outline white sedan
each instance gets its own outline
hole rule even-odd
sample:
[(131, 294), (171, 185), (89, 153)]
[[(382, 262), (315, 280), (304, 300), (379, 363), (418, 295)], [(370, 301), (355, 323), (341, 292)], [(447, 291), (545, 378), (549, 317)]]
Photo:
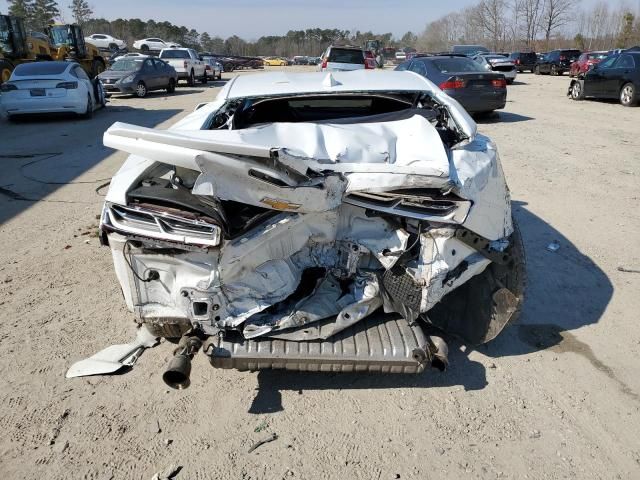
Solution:
[(170, 48), (180, 48), (181, 46), (174, 42), (167, 42), (161, 39), (157, 38), (147, 38), (145, 39), (138, 40), (133, 43), (133, 47), (144, 52), (153, 51), (159, 51), (163, 49)]
[(10, 120), (19, 115), (32, 114), (72, 112), (81, 115), (85, 118), (90, 118), (96, 109), (106, 104), (104, 91), (100, 82), (91, 80), (81, 66), (74, 62), (52, 61), (25, 63), (17, 66), (8, 81), (0, 85), (0, 112)]
[(117, 39), (112, 36), (104, 34), (94, 34), (84, 38), (86, 42), (92, 44), (100, 49), (107, 49), (113, 51), (115, 51), (126, 48), (127, 45), (125, 41)]

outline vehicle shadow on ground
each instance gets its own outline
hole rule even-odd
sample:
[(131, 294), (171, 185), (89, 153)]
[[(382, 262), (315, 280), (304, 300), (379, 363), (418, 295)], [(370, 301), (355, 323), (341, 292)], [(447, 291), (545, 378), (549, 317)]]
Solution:
[[(598, 322), (613, 296), (613, 286), (607, 275), (593, 260), (583, 253), (565, 237), (542, 219), (528, 211), (524, 202), (513, 202), (514, 215), (522, 231), (527, 261), (527, 282), (524, 307), (519, 322), (492, 341), (479, 349), (483, 353), (493, 357), (516, 356), (547, 349), (558, 351), (572, 351), (585, 356), (590, 348), (575, 338), (571, 331)], [(553, 253), (546, 248), (553, 242), (557, 242), (559, 249)]]
[[(519, 224), (525, 244), (528, 278), (525, 302), (520, 320), (488, 344), (478, 347), (478, 351), (492, 358), (522, 355), (542, 350), (571, 351), (585, 356), (600, 370), (610, 373), (593, 355), (587, 345), (577, 340), (570, 331), (598, 322), (613, 294), (613, 287), (606, 274), (563, 235), (544, 220), (527, 210), (525, 203), (516, 201), (512, 203), (514, 216)], [(419, 375), (398, 375), (311, 373), (270, 370), (260, 371), (257, 376), (257, 393), (249, 409), (249, 413), (271, 413), (283, 410), (281, 391), (293, 391), (303, 395), (305, 390), (328, 390), (449, 387), (459, 385), (468, 391), (482, 389), (487, 385), (486, 368), (482, 363), (468, 358), (473, 349), (449, 337), (449, 369), (444, 373), (431, 369)], [(561, 248), (555, 252), (548, 251), (546, 246), (555, 241)]]
[(534, 118), (510, 112), (502, 111), (499, 112), (496, 111), (488, 113), (482, 114), (478, 114), (474, 115), (474, 120), (479, 124), (506, 123), (514, 123), (527, 121), (534, 120)]
[[(7, 139), (14, 137), (27, 139), (24, 144), (0, 142), (0, 164), (3, 170), (3, 178), (0, 182), (0, 225), (41, 201), (49, 201), (57, 203), (96, 203), (94, 198), (78, 201), (53, 200), (47, 197), (63, 186), (74, 183), (79, 176), (95, 167), (115, 151), (102, 145), (103, 134), (114, 122), (121, 121), (152, 128), (182, 112), (178, 109), (149, 110), (121, 105), (114, 105), (96, 111), (91, 119), (83, 120), (73, 115), (49, 116), (29, 116), (11, 123), (0, 119), (0, 128)], [(93, 184), (97, 187), (109, 179), (101, 178), (96, 180), (84, 179), (80, 183)]]

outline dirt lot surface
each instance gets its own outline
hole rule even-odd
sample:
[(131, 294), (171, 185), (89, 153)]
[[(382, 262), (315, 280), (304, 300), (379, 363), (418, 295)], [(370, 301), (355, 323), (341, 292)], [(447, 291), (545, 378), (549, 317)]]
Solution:
[[(149, 479), (172, 464), (181, 467), (175, 479), (269, 479), (292, 478), (390, 479), (483, 478), (543, 479), (640, 478), (640, 294), (640, 274), (621, 270), (640, 270), (640, 109), (627, 109), (615, 103), (569, 101), (564, 95), (569, 79), (522, 74), (510, 89), (508, 107), (496, 117), (480, 119), (479, 130), (498, 144), (527, 250), (529, 283), (523, 319), (487, 346), (474, 351), (452, 342), (449, 371), (412, 376), (317, 375), (277, 372), (245, 373), (212, 369), (202, 354), (194, 360), (191, 388), (182, 392), (168, 389), (160, 378), (173, 349), (167, 342), (145, 352), (133, 370), (120, 375), (67, 380), (63, 377), (70, 364), (111, 344), (129, 342), (135, 333), (131, 315), (125, 310), (108, 249), (100, 247), (95, 234), (104, 189), (95, 189), (109, 180), (126, 156), (101, 146), (102, 132), (116, 120), (165, 129), (191, 111), (197, 103), (212, 99), (222, 82), (178, 90), (175, 95), (153, 94), (147, 99), (118, 98), (91, 120), (39, 119), (10, 124), (0, 119), (0, 246), (0, 475), (1, 479)], [(248, 454), (249, 446), (273, 433), (279, 437)], [(561, 246), (555, 253), (546, 249), (554, 240)]]

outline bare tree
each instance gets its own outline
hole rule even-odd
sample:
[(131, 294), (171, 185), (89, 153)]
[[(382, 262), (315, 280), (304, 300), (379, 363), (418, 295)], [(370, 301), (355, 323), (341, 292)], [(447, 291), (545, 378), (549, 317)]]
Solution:
[(545, 38), (547, 47), (552, 33), (558, 29), (566, 25), (571, 21), (575, 8), (576, 0), (545, 0), (544, 10), (542, 16), (542, 27), (545, 33)]
[(504, 43), (505, 29), (505, 16), (506, 4), (505, 0), (482, 0), (478, 5), (477, 14), (478, 21), (482, 28), (486, 36), (489, 40), (494, 51), (501, 50)]
[(532, 48), (537, 37), (541, 19), (544, 11), (544, 0), (519, 0), (519, 8), (523, 22), (524, 36), (527, 46)]

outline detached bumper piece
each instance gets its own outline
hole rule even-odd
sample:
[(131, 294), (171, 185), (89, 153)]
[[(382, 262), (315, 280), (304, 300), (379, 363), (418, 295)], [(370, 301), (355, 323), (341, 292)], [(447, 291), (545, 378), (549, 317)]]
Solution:
[(344, 331), (324, 341), (313, 341), (305, 342), (266, 338), (254, 340), (247, 340), (238, 335), (234, 338), (211, 337), (203, 348), (214, 367), (244, 371), (253, 371), (267, 369), (284, 369), (294, 371), (403, 373), (414, 374), (423, 372), (426, 367), (432, 365), (441, 370), (445, 369), (447, 362), (447, 346), (439, 337), (429, 337), (417, 323), (410, 325), (408, 321), (398, 316), (386, 315), (380, 312), (365, 319)]

